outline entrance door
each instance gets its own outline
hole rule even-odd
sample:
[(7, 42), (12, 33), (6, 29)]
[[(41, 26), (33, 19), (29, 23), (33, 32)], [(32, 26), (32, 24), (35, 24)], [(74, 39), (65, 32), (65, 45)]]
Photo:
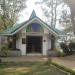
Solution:
[(27, 51), (25, 52), (30, 53), (42, 53), (42, 37), (40, 36), (27, 36), (26, 38), (26, 42), (27, 44), (26, 49)]

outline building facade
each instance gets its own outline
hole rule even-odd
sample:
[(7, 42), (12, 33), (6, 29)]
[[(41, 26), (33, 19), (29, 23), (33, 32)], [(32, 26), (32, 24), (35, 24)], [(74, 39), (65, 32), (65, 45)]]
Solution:
[(27, 21), (20, 24), (15, 25), (7, 29), (1, 33), (1, 37), (2, 36), (9, 38), (9, 42), (8, 40), (9, 44), (9, 47), (15, 50), (18, 49), (21, 51), (21, 55), (34, 54), (36, 54), (47, 55), (47, 51), (49, 50), (53, 50), (55, 46), (56, 39), (58, 36), (58, 32), (56, 30), (58, 29), (54, 29), (52, 28), (44, 22), (39, 18), (37, 17), (35, 12), (34, 9), (29, 19), (28, 21), (27, 19)]

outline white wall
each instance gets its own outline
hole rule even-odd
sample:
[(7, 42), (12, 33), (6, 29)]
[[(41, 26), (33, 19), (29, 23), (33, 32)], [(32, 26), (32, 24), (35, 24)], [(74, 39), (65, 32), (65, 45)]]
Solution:
[(48, 49), (51, 49), (51, 39), (49, 34), (47, 37), (48, 47)]
[(22, 38), (25, 38), (26, 40), (26, 34), (24, 33), (19, 33), (19, 37), (17, 41), (16, 42), (16, 48), (20, 49), (21, 50), (21, 54), (24, 55), (26, 55), (26, 44), (22, 44)]
[(22, 34), (21, 39), (21, 47), (22, 55), (26, 55), (26, 44), (22, 44), (22, 38), (25, 38), (26, 40), (26, 34), (24, 34), (26, 33)]
[[(51, 48), (51, 41), (48, 36), (49, 35), (44, 35), (43, 38), (43, 55), (47, 55), (47, 50)], [(44, 42), (44, 40), (45, 40), (45, 41)]]

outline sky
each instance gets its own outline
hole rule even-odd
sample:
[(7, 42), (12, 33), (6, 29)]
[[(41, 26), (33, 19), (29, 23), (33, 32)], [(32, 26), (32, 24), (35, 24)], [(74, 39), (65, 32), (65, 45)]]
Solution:
[[(21, 12), (18, 14), (20, 15), (18, 21), (18, 23), (24, 22), (24, 21), (28, 20), (33, 10), (34, 9), (37, 16), (44, 21), (46, 21), (46, 19), (44, 15), (40, 5), (37, 4), (36, 6), (35, 2), (39, 1), (38, 2), (41, 0), (27, 0), (26, 4), (27, 6), (27, 8), (26, 8)], [(58, 20), (61, 14), (62, 9), (61, 5), (59, 5), (57, 10), (59, 10), (58, 15)], [(63, 28), (59, 25), (58, 21), (56, 27), (56, 28), (61, 29)], [(64, 9), (68, 9), (69, 10), (69, 8), (67, 8), (67, 7), (66, 5)], [(44, 6), (45, 8), (45, 5)], [(69, 12), (70, 12), (71, 11), (69, 11)]]
[(42, 19), (43, 15), (42, 17), (43, 13), (42, 15), (42, 10), (40, 6), (41, 5), (35, 5), (35, 1), (36, 2), (41, 0), (28, 0), (26, 3), (27, 7), (28, 8), (26, 8), (21, 12), (20, 13), (19, 22), (24, 22), (22, 21), (28, 20), (33, 10), (34, 9), (36, 13), (36, 15)]

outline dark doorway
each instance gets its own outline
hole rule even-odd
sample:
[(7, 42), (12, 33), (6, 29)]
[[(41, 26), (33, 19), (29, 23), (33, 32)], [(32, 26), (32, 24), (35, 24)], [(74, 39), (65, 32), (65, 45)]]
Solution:
[(40, 36), (27, 36), (26, 39), (26, 45), (27, 43), (26, 48), (27, 51), (25, 52), (30, 53), (42, 53), (42, 37)]

